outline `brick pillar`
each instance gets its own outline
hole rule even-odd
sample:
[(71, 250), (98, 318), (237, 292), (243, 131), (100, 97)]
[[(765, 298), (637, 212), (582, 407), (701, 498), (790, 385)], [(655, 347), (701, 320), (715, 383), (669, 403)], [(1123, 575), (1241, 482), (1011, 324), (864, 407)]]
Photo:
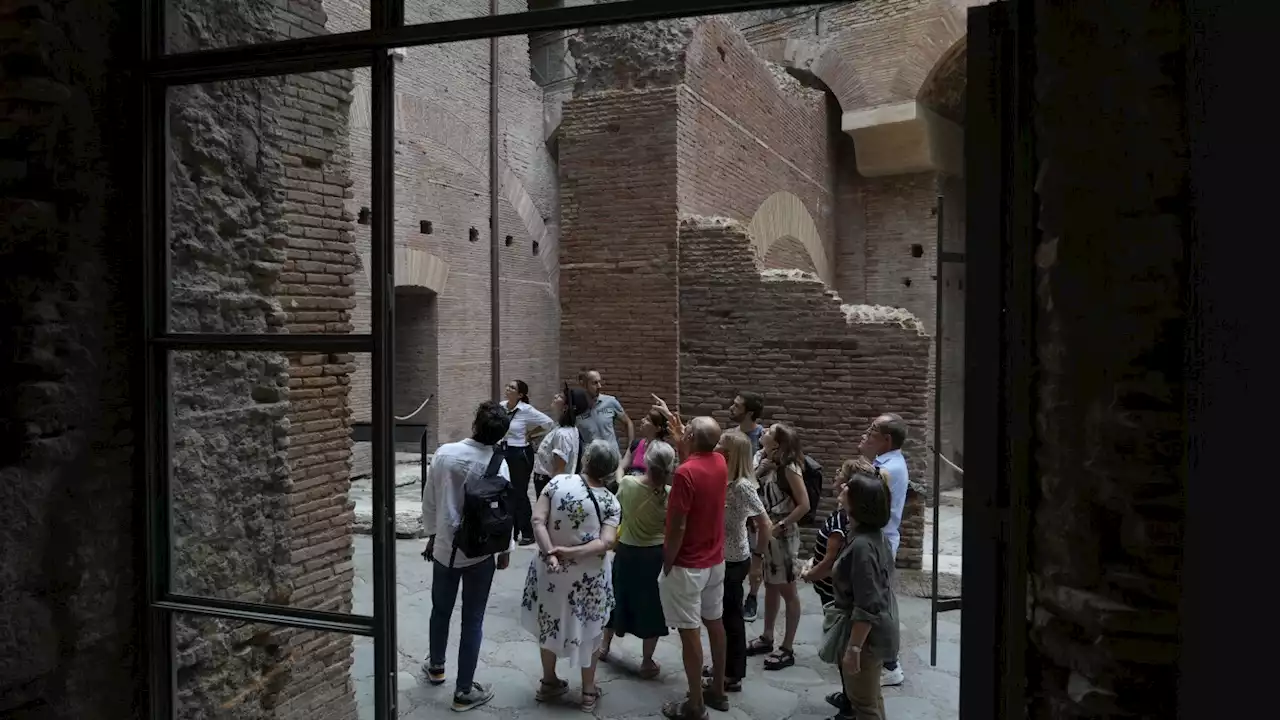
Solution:
[(677, 88), (590, 94), (565, 103), (560, 145), (562, 226), (560, 279), (561, 317), (561, 374), (572, 384), (582, 368), (594, 367), (602, 373), (608, 393), (616, 394), (635, 422), (653, 404), (649, 393), (657, 393), (675, 407), (678, 402), (677, 153)]

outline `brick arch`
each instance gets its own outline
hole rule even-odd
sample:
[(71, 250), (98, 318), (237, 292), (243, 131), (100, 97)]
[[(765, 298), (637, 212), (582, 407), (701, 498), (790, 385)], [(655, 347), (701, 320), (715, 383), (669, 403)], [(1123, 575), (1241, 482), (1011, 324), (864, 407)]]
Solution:
[(965, 90), (967, 82), (967, 35), (962, 35), (939, 58), (923, 82), (916, 97), (920, 104), (956, 122), (963, 123), (964, 118)]
[(805, 246), (796, 238), (790, 235), (784, 235), (773, 242), (763, 260), (764, 267), (768, 270), (783, 270), (796, 269), (817, 275), (817, 270)]
[(808, 68), (813, 75), (824, 83), (836, 98), (842, 110), (846, 112), (863, 108), (871, 104), (865, 82), (856, 69), (846, 56), (843, 50), (832, 44), (819, 52)]
[(890, 96), (905, 99), (916, 99), (929, 78), (944, 59), (965, 37), (967, 26), (967, 5), (983, 3), (938, 3), (933, 10), (933, 17), (921, 25), (920, 29), (913, 33), (911, 42), (899, 61), (890, 86)]
[[(396, 288), (411, 288), (416, 290), (442, 294), (446, 285), (450, 268), (449, 263), (438, 256), (419, 249), (402, 246), (396, 246), (394, 256), (394, 276)], [(361, 252), (360, 259), (362, 270), (363, 289), (357, 280), (357, 292), (371, 287), (371, 278), (370, 273), (371, 261), (369, 252)]]
[(792, 238), (800, 243), (806, 250), (819, 278), (830, 285), (832, 281), (828, 256), (815, 222), (801, 199), (790, 192), (780, 191), (768, 197), (758, 208), (750, 221), (749, 230), (757, 256), (763, 260), (768, 257), (771, 247), (782, 238)]

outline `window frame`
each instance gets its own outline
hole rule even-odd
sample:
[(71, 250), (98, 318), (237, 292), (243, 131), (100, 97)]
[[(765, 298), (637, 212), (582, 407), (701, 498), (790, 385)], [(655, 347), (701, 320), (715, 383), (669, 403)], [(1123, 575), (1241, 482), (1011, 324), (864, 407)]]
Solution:
[[(375, 718), (396, 718), (397, 686), (394, 501), (394, 421), (391, 398), (394, 381), (394, 109), (395, 65), (392, 49), (514, 35), (815, 4), (804, 0), (633, 0), (482, 16), (434, 23), (405, 25), (403, 0), (371, 0), (369, 30), (175, 54), (165, 53), (165, 0), (142, 0), (140, 97), (142, 156), (141, 246), (144, 278), (142, 297), (144, 339), (143, 394), (145, 566), (148, 714), (151, 720), (171, 720), (176, 679), (171, 619), (178, 612), (374, 638)], [(370, 67), (372, 147), (371, 333), (344, 335), (247, 335), (169, 333), (167, 89), (174, 86), (360, 67)], [(373, 615), (343, 614), (187, 596), (172, 592), (171, 548), (169, 354), (179, 351), (247, 350), (370, 353), (373, 373)], [(965, 528), (966, 568), (979, 583), (991, 585), (990, 599), (1016, 600), (1017, 592), (1009, 590), (1009, 574), (1026, 584), (1025, 492), (1014, 490), (997, 538), (986, 530)], [(1019, 670), (993, 641), (1013, 634), (1019, 622), (997, 604), (988, 620), (964, 623), (964, 659), (982, 666), (962, 687), (961, 706), (976, 707), (970, 700), (998, 698)], [(1029, 469), (1026, 451), (1007, 445), (992, 448), (987, 463), (1008, 493), (1011, 478)], [(1001, 358), (977, 358), (975, 337), (999, 338), (1000, 355), (1012, 352), (1008, 336), (974, 318), (967, 330), (967, 374)], [(1030, 4), (1024, 0), (1001, 2), (1015, 10), (1019, 57), (1032, 58)], [(1002, 423), (1017, 415), (1025, 431), (1030, 399), (1020, 395), (981, 420)], [(1024, 94), (1014, 112), (1021, 142), (1016, 154), (1026, 157), (1031, 119)], [(1022, 94), (1031, 89), (1032, 71), (1013, 67), (1011, 71)], [(1006, 375), (990, 378), (994, 391), (1007, 393), (1021, 380)], [(1032, 234), (1029, 215), (1016, 215), (1014, 235)], [(1035, 204), (1030, 184), (1015, 197), (1018, 208)], [(1020, 716), (1008, 703), (999, 703), (997, 718)], [(987, 262), (1001, 265), (1006, 259), (998, 250)], [(981, 604), (970, 604), (971, 612), (987, 613)], [(983, 500), (966, 497), (966, 509)], [(1018, 177), (1019, 186), (1034, 178)]]

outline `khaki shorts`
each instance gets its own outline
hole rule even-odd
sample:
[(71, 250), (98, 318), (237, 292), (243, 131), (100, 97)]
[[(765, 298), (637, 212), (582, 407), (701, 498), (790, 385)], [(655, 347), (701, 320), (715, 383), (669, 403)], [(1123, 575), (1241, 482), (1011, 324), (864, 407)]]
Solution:
[(670, 573), (659, 577), (659, 587), (661, 603), (667, 626), (679, 630), (700, 628), (704, 619), (713, 621), (721, 618), (723, 613), (723, 590), (725, 575), (725, 566), (723, 562), (710, 568), (696, 569), (673, 567)]

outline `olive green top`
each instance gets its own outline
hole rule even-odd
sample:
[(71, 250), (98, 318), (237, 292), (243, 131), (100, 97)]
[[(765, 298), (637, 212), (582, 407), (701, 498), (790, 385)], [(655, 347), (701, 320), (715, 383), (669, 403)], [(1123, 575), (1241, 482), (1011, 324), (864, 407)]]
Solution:
[(622, 510), (621, 534), (618, 542), (635, 547), (650, 547), (663, 544), (665, 527), (667, 488), (657, 491), (643, 484), (641, 476), (627, 475), (620, 480), (617, 494)]

